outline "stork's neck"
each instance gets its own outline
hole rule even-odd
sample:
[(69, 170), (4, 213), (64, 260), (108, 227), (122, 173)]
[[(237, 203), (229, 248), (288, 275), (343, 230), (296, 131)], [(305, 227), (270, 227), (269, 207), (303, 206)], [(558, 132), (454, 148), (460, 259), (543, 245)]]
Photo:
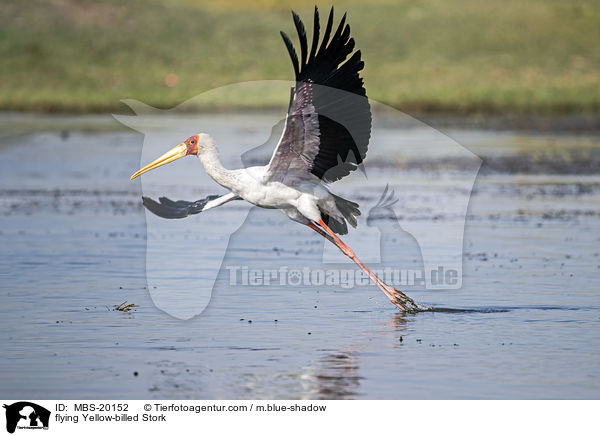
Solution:
[(213, 140), (207, 136), (205, 140), (202, 141), (202, 145), (198, 154), (198, 156), (208, 175), (220, 185), (231, 190), (235, 181), (230, 170), (224, 168), (220, 161), (217, 147)]

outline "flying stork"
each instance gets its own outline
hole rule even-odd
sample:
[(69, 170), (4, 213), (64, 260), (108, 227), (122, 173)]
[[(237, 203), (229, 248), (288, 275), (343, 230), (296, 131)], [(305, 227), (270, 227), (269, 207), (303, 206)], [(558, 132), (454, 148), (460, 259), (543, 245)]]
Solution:
[(293, 19), (300, 43), (300, 59), (289, 37), (282, 30), (281, 34), (293, 65), (296, 83), (292, 90), (283, 133), (268, 164), (233, 170), (225, 169), (220, 161), (216, 144), (208, 134), (202, 133), (192, 136), (132, 175), (131, 180), (146, 172), (185, 156), (197, 156), (211, 179), (231, 192), (221, 196), (213, 195), (197, 201), (173, 201), (163, 197), (158, 202), (143, 196), (143, 204), (152, 212), (164, 218), (181, 218), (209, 210), (234, 200), (244, 200), (258, 207), (280, 209), (292, 220), (307, 226), (335, 245), (347, 256), (354, 261), (399, 309), (406, 312), (421, 311), (422, 307), (400, 291), (386, 284), (359, 260), (354, 251), (337, 236), (348, 233), (347, 223), (356, 228), (359, 205), (334, 194), (328, 189), (328, 184), (344, 177), (360, 166), (366, 156), (371, 130), (371, 110), (360, 73), (364, 66), (360, 51), (353, 52), (355, 43), (344, 15), (332, 35), (334, 16), (332, 7), (321, 41), (319, 13), (315, 6), (312, 43), (309, 53), (306, 31), (300, 17), (292, 11)]

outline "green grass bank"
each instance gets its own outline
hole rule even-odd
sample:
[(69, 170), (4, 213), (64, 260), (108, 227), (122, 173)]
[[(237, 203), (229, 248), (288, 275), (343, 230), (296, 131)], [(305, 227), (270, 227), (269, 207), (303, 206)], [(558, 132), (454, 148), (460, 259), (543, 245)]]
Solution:
[[(292, 78), (292, 68), (278, 30), (295, 34), (289, 10), (300, 12), (311, 34), (313, 1), (280, 2), (259, 0), (248, 7), (244, 1), (162, 0), (0, 0), (0, 111), (98, 112), (122, 110), (120, 99), (131, 98), (166, 109), (209, 89), (241, 81)], [(364, 74), (369, 97), (407, 111), (466, 113), (525, 113), (534, 114), (591, 113), (600, 109), (600, 0), (536, 0), (520, 1), (442, 0), (378, 1), (370, 2), (336, 2), (337, 17), (348, 10), (349, 24), (366, 63)], [(243, 106), (263, 108), (282, 98), (266, 93), (260, 99), (242, 102)], [(324, 16), (330, 4), (318, 3)]]

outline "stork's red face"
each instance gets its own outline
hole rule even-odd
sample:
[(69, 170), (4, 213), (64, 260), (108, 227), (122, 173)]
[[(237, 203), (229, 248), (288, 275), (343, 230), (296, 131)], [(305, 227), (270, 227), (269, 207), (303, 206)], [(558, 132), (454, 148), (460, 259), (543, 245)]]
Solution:
[(184, 140), (184, 144), (186, 144), (187, 150), (186, 155), (197, 155), (198, 151), (198, 145), (199, 137), (198, 135), (194, 135), (190, 137), (185, 141)]
[(175, 147), (138, 171), (132, 175), (130, 179), (132, 180), (142, 174), (183, 157), (190, 155), (198, 155), (198, 147), (199, 135), (193, 135), (186, 140)]

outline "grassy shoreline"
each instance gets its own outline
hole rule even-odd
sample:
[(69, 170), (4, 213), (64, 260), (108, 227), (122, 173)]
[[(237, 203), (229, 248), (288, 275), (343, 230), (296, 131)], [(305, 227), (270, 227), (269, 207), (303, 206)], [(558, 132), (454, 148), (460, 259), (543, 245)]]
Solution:
[[(1, 0), (0, 29), (0, 111), (63, 113), (93, 113), (123, 111), (122, 98), (133, 98), (159, 108), (169, 108), (207, 90), (232, 83), (256, 80), (290, 80), (292, 68), (278, 33), (281, 28), (292, 36), (294, 31), (289, 12), (292, 7), (303, 16), (310, 33), (313, 1), (294, 0), (285, 5), (266, 0), (247, 6), (240, 0), (228, 0), (217, 3), (201, 0), (132, 0), (126, 3), (115, 0)], [(544, 0), (493, 2), (473, 0), (458, 0), (449, 5), (445, 0), (402, 1), (378, 0), (367, 5), (354, 1), (336, 2), (337, 17), (345, 10), (366, 64), (364, 75), (369, 97), (411, 114), (512, 114), (555, 116), (563, 114), (592, 116), (600, 110), (600, 52), (596, 49), (600, 36), (600, 1), (596, 0)], [(268, 109), (279, 103), (280, 95), (266, 93), (252, 102), (231, 102), (229, 108)], [(177, 76), (176, 84), (167, 85), (169, 75)], [(322, 16), (329, 6), (321, 4)]]

